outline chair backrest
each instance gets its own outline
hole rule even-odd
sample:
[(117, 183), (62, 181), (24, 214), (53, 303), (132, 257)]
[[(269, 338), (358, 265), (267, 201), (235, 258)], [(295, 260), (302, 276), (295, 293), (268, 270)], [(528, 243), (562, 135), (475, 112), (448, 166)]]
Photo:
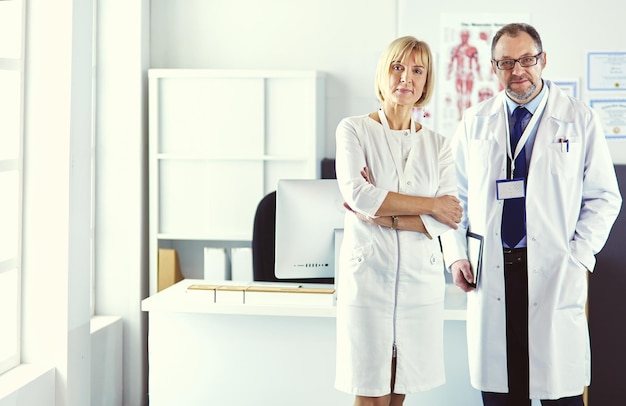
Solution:
[(256, 210), (253, 227), (252, 245), (253, 275), (255, 281), (277, 281), (274, 271), (275, 255), (275, 232), (276, 210), (276, 190), (266, 195), (259, 203)]

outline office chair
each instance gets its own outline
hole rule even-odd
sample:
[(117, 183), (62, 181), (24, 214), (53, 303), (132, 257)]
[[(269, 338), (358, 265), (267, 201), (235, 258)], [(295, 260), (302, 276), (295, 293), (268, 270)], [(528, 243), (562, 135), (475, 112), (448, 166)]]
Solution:
[(275, 275), (275, 254), (276, 194), (276, 190), (262, 198), (257, 207), (255, 214), (251, 247), (252, 247), (253, 277), (254, 281), (275, 282), (302, 283), (317, 283), (330, 284), (334, 283), (334, 278), (294, 279), (277, 279)]

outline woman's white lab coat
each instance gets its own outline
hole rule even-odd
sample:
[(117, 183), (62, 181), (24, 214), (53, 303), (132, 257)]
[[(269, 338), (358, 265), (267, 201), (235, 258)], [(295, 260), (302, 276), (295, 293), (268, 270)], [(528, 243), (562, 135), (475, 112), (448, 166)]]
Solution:
[[(419, 232), (399, 231), (360, 221), (353, 213), (346, 211), (344, 234), (337, 280), (337, 364), (336, 387), (345, 392), (366, 396), (381, 396), (390, 393), (392, 350), (394, 343), (397, 349), (396, 393), (408, 393), (426, 390), (444, 383), (443, 350), (443, 305), (445, 278), (441, 251), (437, 236), (450, 229), (428, 216), (421, 216), (433, 240)], [(336, 134), (336, 170), (339, 186), (344, 199), (353, 209), (373, 217), (389, 191), (431, 197), (446, 194), (456, 195), (456, 178), (449, 142), (443, 137), (425, 128), (412, 135), (411, 148), (405, 167), (406, 182), (401, 185), (394, 163), (399, 156), (399, 144), (388, 144), (381, 124), (366, 115), (344, 119), (338, 126)], [(360, 172), (366, 166), (372, 175), (372, 184), (366, 183)]]
[[(595, 264), (595, 255), (603, 246), (620, 209), (621, 200), (611, 159), (601, 122), (589, 107), (569, 97), (547, 80), (550, 91), (546, 107), (539, 123), (530, 161), (526, 193), (528, 274), (530, 397), (540, 399), (551, 399), (580, 394), (590, 382), (590, 346), (585, 308), (587, 297), (587, 271), (592, 271)], [(496, 180), (505, 178), (507, 161), (506, 124), (503, 102), (504, 92), (495, 98), (468, 110), (456, 133), (453, 145), (459, 181), (459, 194), (464, 210), (463, 226), (441, 238), (448, 265), (465, 256), (464, 234), (467, 228), (485, 237), (481, 279), (476, 290), (468, 294), (467, 325), (469, 360), (472, 385), (482, 391), (507, 392), (507, 378), (503, 258), (500, 232), (503, 202), (496, 199)]]

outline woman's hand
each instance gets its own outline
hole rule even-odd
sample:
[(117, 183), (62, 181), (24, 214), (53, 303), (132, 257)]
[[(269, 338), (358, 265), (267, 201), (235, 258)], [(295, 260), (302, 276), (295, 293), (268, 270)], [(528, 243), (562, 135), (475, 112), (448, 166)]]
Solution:
[(363, 178), (367, 183), (372, 184), (373, 184), (372, 181), (371, 176), (367, 167), (365, 167), (361, 170), (361, 174)]
[[(392, 196), (404, 199), (419, 199), (424, 203), (424, 214), (430, 214), (438, 221), (454, 229), (458, 228), (457, 224), (462, 220), (462, 209), (460, 205), (460, 201), (454, 196), (448, 195), (432, 198), (418, 197), (389, 192), (385, 200)], [(356, 212), (345, 203), (343, 204), (346, 208), (356, 214), (359, 220), (382, 226), (391, 227), (392, 223), (391, 215), (398, 215), (397, 211), (389, 213), (377, 213), (377, 217), (372, 218)], [(403, 227), (400, 229), (428, 233), (419, 214), (405, 214), (400, 216), (403, 220)], [(369, 184), (373, 184), (372, 174), (367, 167), (363, 167), (360, 173), (364, 180)]]
[(435, 219), (444, 224), (445, 224), (454, 229), (458, 228), (457, 224), (461, 222), (462, 216), (462, 210), (459, 199), (454, 196), (448, 195), (433, 198), (433, 205), (431, 210), (431, 214)]
[(355, 211), (345, 202), (342, 204), (345, 208), (355, 214), (359, 220), (369, 223), (374, 224), (381, 226), (390, 227), (390, 217), (381, 217), (373, 218), (365, 215), (361, 213)]
[[(426, 229), (420, 216), (418, 215), (410, 215), (408, 216), (399, 216), (400, 221), (397, 224), (398, 230), (403, 230), (419, 232), (425, 234), (430, 238), (431, 238)], [(359, 220), (372, 224), (388, 228), (392, 228), (393, 224), (393, 220), (391, 216), (370, 217), (361, 213), (355, 211), (344, 201), (343, 206), (348, 210), (355, 214)]]

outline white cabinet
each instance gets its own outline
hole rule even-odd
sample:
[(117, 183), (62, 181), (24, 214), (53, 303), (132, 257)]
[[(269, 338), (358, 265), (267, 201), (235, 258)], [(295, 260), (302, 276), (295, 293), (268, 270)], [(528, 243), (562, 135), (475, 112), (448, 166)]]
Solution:
[(183, 275), (187, 276), (185, 267), (202, 267), (203, 247), (221, 243), (249, 246), (256, 207), (264, 195), (276, 189), (278, 178), (319, 178), (320, 164), (324, 150), (324, 75), (316, 71), (268, 71), (177, 69), (150, 69), (149, 74), (149, 127), (150, 293), (156, 293), (158, 247), (178, 248)]

